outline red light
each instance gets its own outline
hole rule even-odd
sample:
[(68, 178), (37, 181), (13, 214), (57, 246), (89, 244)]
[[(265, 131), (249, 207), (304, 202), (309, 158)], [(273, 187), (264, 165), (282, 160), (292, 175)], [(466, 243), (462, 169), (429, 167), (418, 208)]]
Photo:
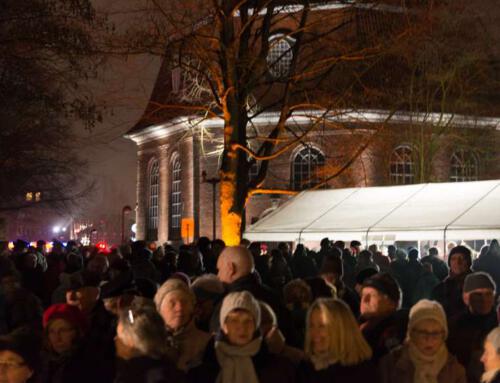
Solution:
[(96, 246), (99, 250), (105, 250), (107, 249), (107, 245), (106, 242), (102, 241), (101, 241), (97, 243)]

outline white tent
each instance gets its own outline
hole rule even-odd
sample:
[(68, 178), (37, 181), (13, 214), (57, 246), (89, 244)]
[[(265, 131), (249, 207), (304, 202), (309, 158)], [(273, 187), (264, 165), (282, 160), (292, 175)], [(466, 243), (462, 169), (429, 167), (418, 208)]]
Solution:
[(436, 183), (382, 187), (374, 187), (305, 191), (292, 198), (283, 205), (247, 229), (243, 237), (253, 241), (318, 241), (325, 237), (347, 240), (377, 241), (437, 240), (458, 239), (467, 240), (496, 238), (500, 237), (500, 180), (453, 183)]

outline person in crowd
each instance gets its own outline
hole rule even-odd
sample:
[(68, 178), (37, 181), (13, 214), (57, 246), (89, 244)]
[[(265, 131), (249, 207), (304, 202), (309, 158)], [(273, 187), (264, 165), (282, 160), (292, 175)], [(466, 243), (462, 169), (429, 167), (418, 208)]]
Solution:
[(286, 261), (289, 266), (292, 257), (292, 254), (291, 249), (289, 243), (285, 242), (280, 242), (278, 245), (278, 249), (281, 253), (283, 257)]
[(113, 340), (115, 332), (114, 324), (115, 320), (114, 315), (107, 311), (100, 296), (100, 290), (99, 285), (100, 279), (98, 275), (88, 270), (84, 270), (80, 273), (76, 273), (71, 277), (70, 286), (66, 293), (66, 303), (72, 306), (78, 307), (86, 318), (89, 324), (89, 328), (86, 334), (87, 346), (93, 349), (98, 356), (104, 359), (112, 360), (114, 355), (114, 344)]
[(104, 365), (102, 360), (95, 355), (92, 349), (86, 348), (88, 344), (85, 339), (88, 329), (87, 319), (78, 307), (65, 304), (56, 304), (49, 307), (44, 313), (43, 321), (44, 333), (44, 341), (46, 350), (44, 367), (42, 377), (43, 383), (84, 382), (102, 382), (111, 381), (113, 374), (113, 367), (110, 360)]
[(377, 244), (371, 244), (368, 249), (373, 255), (373, 259), (374, 263), (378, 266), (380, 271), (383, 272), (388, 272), (390, 267), (390, 259), (381, 252), (378, 247)]
[(261, 279), (264, 284), (269, 285), (271, 284), (269, 265), (269, 256), (266, 254), (262, 254), (261, 246), (261, 242), (252, 242), (248, 247), (248, 248), (252, 255), (254, 259), (255, 268)]
[(305, 333), (305, 325), (307, 310), (313, 299), (311, 287), (303, 280), (299, 279), (295, 279), (286, 284), (283, 289), (284, 301), (286, 307), (290, 314), (292, 325), (295, 331), (299, 345), (303, 344)]
[(431, 247), (428, 251), (428, 255), (422, 258), (421, 261), (422, 264), (429, 263), (432, 265), (433, 272), (436, 277), (441, 281), (448, 277), (449, 273), (449, 269), (446, 263), (440, 258), (439, 253), (439, 247)]
[(354, 289), (360, 298), (361, 297), (361, 293), (363, 286), (365, 280), (369, 278), (378, 273), (377, 270), (376, 270), (372, 268), (368, 268), (363, 270), (358, 273), (357, 274), (355, 278), (355, 284)]
[(389, 258), (391, 262), (391, 263), (396, 260), (396, 251), (397, 249), (395, 245), (389, 245), (387, 248), (387, 253)]
[(407, 310), (400, 309), (402, 300), (401, 291), (397, 282), (389, 273), (378, 273), (365, 280), (362, 288), (360, 310), (361, 314), (360, 321), (360, 327), (365, 338), (372, 349), (373, 353), (373, 357), (375, 361), (389, 352), (394, 348), (402, 343), (406, 334), (408, 318)]
[[(264, 301), (272, 307), (278, 318), (279, 327), (287, 339), (287, 343), (293, 345), (297, 345), (296, 334), (286, 309), (279, 296), (268, 287), (259, 282), (253, 273), (254, 269), (253, 257), (247, 248), (239, 246), (226, 247), (220, 255), (217, 264), (219, 280), (226, 285), (227, 292), (249, 291), (256, 299)], [(218, 329), (218, 324), (215, 320), (211, 331)], [(217, 316), (218, 310), (213, 314)]]
[(362, 244), (361, 243), (360, 241), (356, 240), (352, 240), (350, 243), (350, 249), (351, 251), (353, 256), (356, 257), (360, 253)]
[(14, 268), (7, 270), (0, 270), (0, 288), (3, 293), (4, 303), (5, 325), (8, 332), (12, 331), (19, 327), (26, 326), (41, 332), (41, 327), (43, 311), (42, 303), (38, 297), (28, 290), (22, 287), (20, 277), (18, 273)]
[(351, 248), (347, 248), (342, 251), (343, 275), (343, 281), (349, 288), (354, 289), (356, 280), (356, 273), (355, 271), (357, 262), (355, 257), (352, 252)]
[(191, 280), (200, 275), (203, 274), (204, 270), (203, 259), (201, 254), (196, 247), (187, 245), (181, 245), (179, 249), (179, 255), (177, 263), (177, 271), (182, 272), (189, 276)]
[(162, 318), (154, 308), (146, 307), (131, 308), (120, 311), (115, 340), (117, 360), (117, 371), (114, 383), (178, 383), (186, 382), (185, 375), (177, 369), (172, 361), (168, 359), (168, 347), (164, 341), (167, 336)]
[(453, 355), (448, 352), (445, 341), (448, 333), (447, 321), (445, 313), (441, 305), (435, 301), (421, 300), (411, 308), (406, 339), (403, 345), (393, 350), (380, 360), (379, 368), (382, 383), (415, 383), (426, 382), (449, 383), (466, 383), (465, 370)]
[(412, 305), (422, 299), (431, 299), (434, 288), (440, 283), (438, 279), (433, 272), (432, 265), (431, 263), (422, 263), (422, 271), (419, 277), (416, 282), (415, 286), (412, 293)]
[(408, 252), (408, 267), (407, 265), (408, 271), (408, 292), (409, 296), (407, 300), (407, 307), (411, 307), (414, 304), (413, 299), (413, 295), (416, 291), (416, 285), (419, 279), (422, 274), (422, 265), (419, 259), (419, 250), (415, 248), (410, 248)]
[(450, 275), (435, 288), (433, 292), (433, 299), (441, 303), (448, 317), (450, 318), (456, 315), (465, 309), (465, 306), (462, 297), (463, 286), (465, 279), (472, 271), (470, 270), (472, 262), (471, 252), (470, 249), (465, 246), (456, 246), (451, 249), (448, 258), (448, 262), (450, 270)]
[(289, 267), (287, 262), (282, 253), (279, 249), (272, 249), (270, 255), (270, 268), (269, 272), (270, 286), (277, 291), (281, 291), (281, 290), (288, 282), (292, 280), (292, 274)]
[(355, 271), (356, 274), (363, 270), (367, 268), (372, 268), (376, 270), (377, 271), (379, 271), (379, 267), (373, 262), (373, 254), (368, 250), (363, 250), (358, 254), (357, 258), (357, 262), (356, 266)]
[(319, 271), (319, 276), (323, 278), (327, 282), (335, 287), (336, 293), (336, 297), (341, 299), (348, 304), (356, 318), (359, 316), (359, 309), (360, 301), (358, 296), (354, 291), (344, 284), (342, 279), (343, 275), (343, 265), (340, 250), (335, 248), (323, 259), (323, 263)]
[(221, 307), (219, 320), (221, 324), (221, 328), (216, 338), (210, 342), (205, 353), (203, 364), (189, 371), (190, 381), (194, 383), (264, 383), (281, 381), (294, 383), (295, 371), (292, 364), (286, 358), (270, 353), (260, 333), (259, 328), (261, 320), (261, 314), (259, 304), (252, 294), (247, 291), (229, 293), (224, 299)]
[(390, 267), (390, 273), (395, 279), (398, 283), (403, 293), (402, 307), (409, 308), (411, 304), (411, 279), (407, 252), (403, 249), (397, 247), (395, 255), (395, 259), (391, 262)]
[(5, 383), (26, 383), (39, 382), (38, 377), (41, 365), (41, 360), (40, 356), (41, 346), (38, 336), (27, 328), (20, 328), (6, 335), (0, 336), (0, 382)]
[(481, 383), (500, 383), (500, 327), (496, 327), (488, 334), (484, 343), (484, 351), (481, 357), (481, 361), (484, 367), (484, 372), (481, 378)]
[(366, 381), (377, 382), (377, 371), (375, 365), (371, 360), (372, 351), (358, 327), (355, 318), (346, 303), (338, 299), (321, 298), (315, 301), (309, 309), (307, 317), (307, 328), (305, 344), (305, 351), (310, 359), (302, 362), (298, 368), (297, 381), (302, 383), (355, 382), (361, 382)]
[(132, 245), (132, 251), (129, 260), (132, 271), (135, 278), (147, 278), (156, 282), (158, 282), (160, 278), (160, 273), (155, 267), (152, 261), (152, 251), (147, 248), (147, 243), (144, 241), (135, 241)]
[(299, 278), (303, 279), (316, 276), (318, 270), (315, 261), (313, 257), (309, 256), (306, 249), (303, 244), (298, 244), (294, 252), (289, 264), (294, 278)]
[(480, 360), (484, 338), (494, 328), (498, 326), (497, 318), (495, 308), (495, 295), (496, 287), (494, 282), (488, 274), (483, 272), (478, 272), (467, 275), (464, 282), (462, 298), (466, 307), (464, 311), (450, 318), (450, 335), (448, 341), (448, 346), (451, 352), (455, 354), (460, 363), (466, 368), (467, 375), (469, 382), (479, 382), (483, 372)]
[(154, 301), (157, 309), (164, 321), (167, 332), (164, 342), (166, 342), (173, 352), (177, 365), (180, 370), (186, 371), (200, 363), (202, 358), (203, 353), (210, 338), (210, 334), (203, 332), (196, 327), (194, 315), (195, 301), (195, 296), (192, 290), (182, 280), (170, 278), (158, 290), (155, 296)]
[(321, 240), (320, 245), (320, 249), (315, 255), (315, 259), (316, 265), (317, 267), (321, 267), (324, 258), (330, 251), (332, 247), (332, 243), (327, 236)]
[(194, 311), (195, 321), (197, 328), (208, 333), (210, 330), (210, 321), (216, 306), (222, 299), (224, 295), (224, 287), (221, 281), (213, 274), (205, 274), (195, 279), (191, 287), (192, 290), (196, 298), (196, 303)]
[(485, 252), (478, 257), (474, 262), (472, 267), (474, 271), (483, 271), (488, 273), (492, 277), (498, 287), (500, 283), (500, 247), (497, 240), (493, 240)]

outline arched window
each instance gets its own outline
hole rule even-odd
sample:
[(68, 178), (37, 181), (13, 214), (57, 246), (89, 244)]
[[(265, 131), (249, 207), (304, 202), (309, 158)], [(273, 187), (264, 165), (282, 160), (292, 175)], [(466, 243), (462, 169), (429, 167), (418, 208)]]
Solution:
[(268, 68), (271, 75), (276, 79), (281, 79), (288, 76), (293, 57), (293, 53), (292, 49), (296, 39), (280, 34), (274, 34), (269, 39), (269, 49), (267, 59)]
[(182, 210), (181, 187), (181, 164), (180, 160), (177, 155), (171, 163), (171, 183), (170, 206), (170, 237), (173, 239), (180, 239), (181, 223)]
[(156, 240), (158, 232), (158, 213), (159, 209), (158, 206), (159, 184), (159, 165), (158, 160), (154, 159), (150, 164), (149, 173), (149, 192), (148, 205), (147, 228), (147, 240)]
[(452, 154), (450, 168), (450, 181), (455, 182), (474, 181), (478, 180), (478, 161), (476, 155), (472, 151), (466, 150), (461, 149), (456, 151)]
[(309, 188), (323, 181), (318, 174), (318, 170), (325, 165), (325, 158), (322, 152), (312, 147), (308, 147), (299, 151), (294, 157), (292, 167), (292, 174), (291, 178), (292, 182), (292, 188), (295, 190), (301, 190)]
[(390, 161), (390, 173), (391, 183), (397, 185), (410, 184), (414, 183), (415, 177), (415, 164), (412, 147), (406, 145), (401, 145), (395, 149), (392, 153)]

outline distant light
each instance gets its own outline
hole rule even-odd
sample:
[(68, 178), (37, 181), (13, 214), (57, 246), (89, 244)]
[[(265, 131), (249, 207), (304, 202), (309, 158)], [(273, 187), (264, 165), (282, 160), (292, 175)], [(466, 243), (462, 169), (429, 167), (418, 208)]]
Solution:
[(8, 244), (8, 248), (11, 250), (15, 249), (14, 248), (14, 243), (13, 242), (9, 242)]
[(53, 229), (53, 233), (59, 233), (61, 230), (60, 226), (54, 226)]
[(135, 222), (133, 225), (132, 223), (131, 230), (134, 234), (136, 234), (137, 226), (137, 225)]
[(33, 247), (37, 247), (37, 243), (35, 242), (30, 242), (30, 246)]
[(66, 232), (67, 228), (65, 227), (61, 229), (63, 230), (61, 231)]

